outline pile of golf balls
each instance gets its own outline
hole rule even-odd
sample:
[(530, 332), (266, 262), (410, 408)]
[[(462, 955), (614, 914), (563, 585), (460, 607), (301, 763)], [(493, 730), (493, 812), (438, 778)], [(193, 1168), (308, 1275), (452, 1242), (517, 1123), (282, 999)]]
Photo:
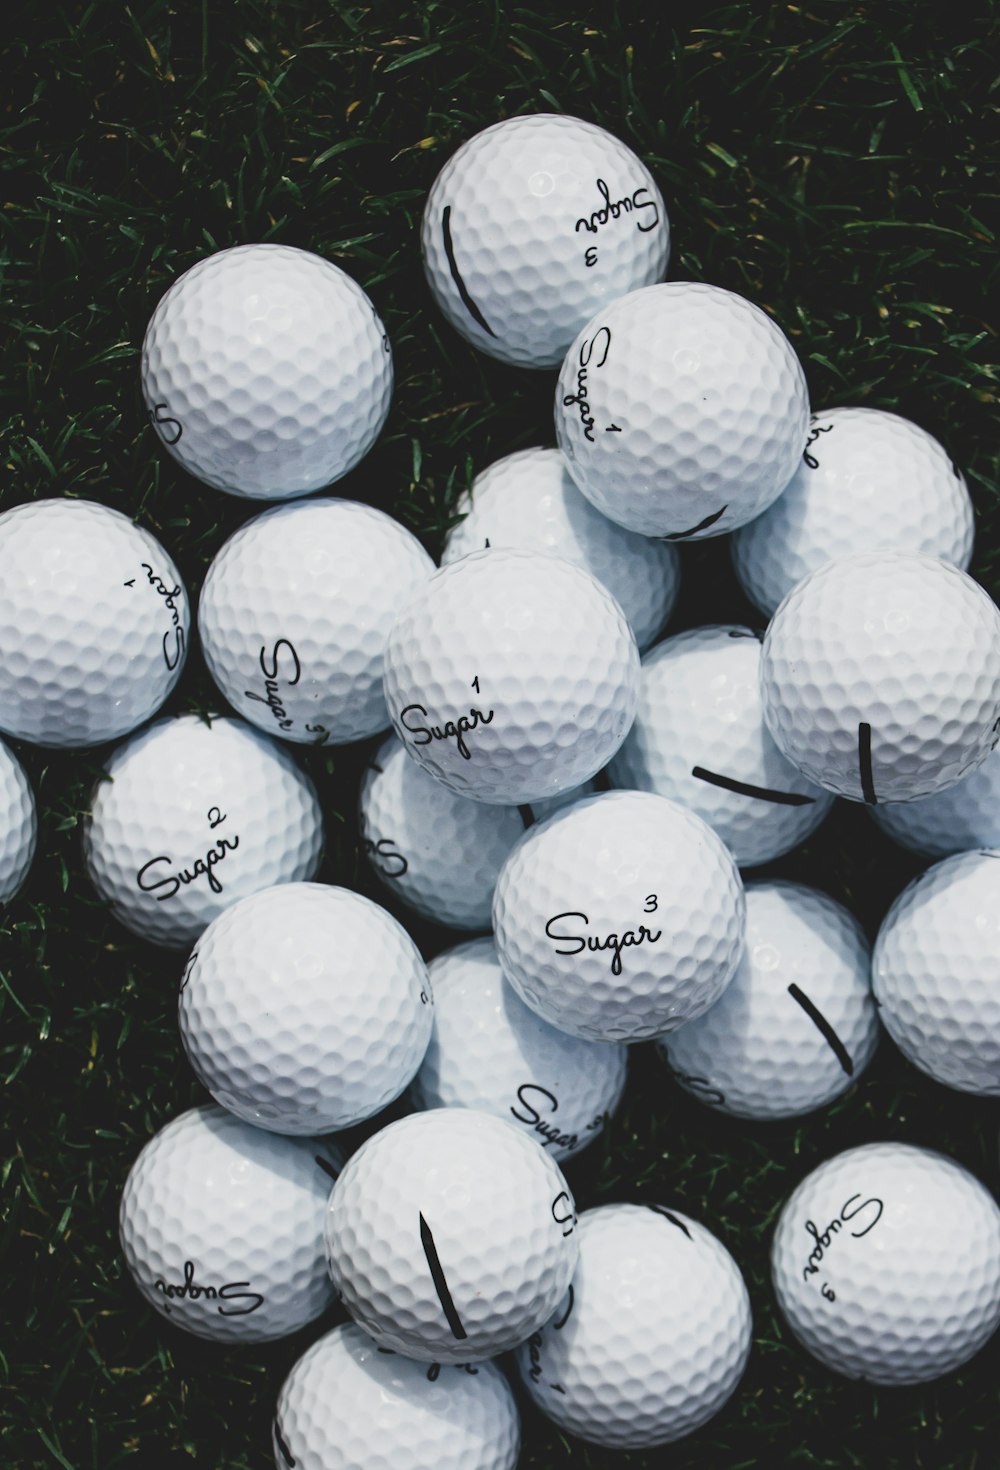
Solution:
[[(467, 343), (513, 368), (556, 369), (553, 446), (503, 453), (458, 488), (438, 567), (414, 533), (369, 503), (327, 494), (370, 451), (388, 415), (394, 375), (387, 334), (363, 288), (327, 259), (277, 243), (236, 246), (190, 265), (157, 304), (142, 347), (142, 393), (158, 439), (185, 471), (243, 501), (279, 501), (213, 544), (196, 611), (197, 648), (230, 712), (168, 707), (192, 646), (192, 616), (180, 572), (153, 532), (105, 505), (63, 497), (0, 514), (0, 734), (39, 747), (108, 747), (83, 820), (83, 867), (109, 916), (149, 943), (175, 949), (180, 1052), (213, 1100), (171, 1119), (140, 1148), (120, 1198), (120, 1248), (140, 1294), (175, 1326), (221, 1343), (262, 1343), (319, 1324), (280, 1392), (272, 1428), (277, 1469), (515, 1470), (520, 1442), (519, 1409), (496, 1356), (509, 1352), (528, 1396), (569, 1435), (614, 1450), (660, 1446), (700, 1428), (735, 1395), (753, 1344), (750, 1299), (723, 1220), (707, 1223), (649, 1196), (580, 1210), (562, 1166), (598, 1144), (627, 1091), (630, 1046), (653, 1039), (660, 1058), (650, 1109), (669, 1088), (674, 1111), (664, 1170), (696, 1098), (729, 1120), (799, 1119), (851, 1094), (885, 1031), (910, 1063), (946, 1086), (981, 1098), (1000, 1094), (1000, 1010), (994, 978), (1000, 918), (1000, 611), (970, 575), (973, 512), (963, 476), (933, 437), (896, 414), (860, 406), (813, 412), (794, 344), (764, 307), (704, 281), (665, 281), (670, 241), (665, 201), (644, 162), (600, 126), (543, 113), (503, 120), (460, 145), (428, 193), (420, 243), (433, 301)], [(784, 1204), (770, 1242), (775, 1297), (795, 1339), (832, 1370), (876, 1384), (919, 1384), (965, 1363), (1000, 1324), (1000, 1208), (962, 1165), (914, 1143), (870, 1141), (814, 1168)], [(837, 796), (867, 806), (886, 833), (936, 863), (907, 887), (885, 917), (874, 947), (846, 907), (806, 884), (742, 873), (822, 841)], [(672, 630), (684, 542), (730, 533), (734, 574), (768, 627), (728, 622)], [(17, 901), (38, 840), (34, 793), (18, 756), (0, 739), (0, 904)], [(322, 871), (324, 837), (352, 806), (385, 907)], [(330, 748), (374, 738), (357, 791), (330, 808), (311, 776), (338, 771)], [(425, 956), (405, 926), (413, 913), (452, 933)], [(318, 1322), (338, 1298), (350, 1322)]]

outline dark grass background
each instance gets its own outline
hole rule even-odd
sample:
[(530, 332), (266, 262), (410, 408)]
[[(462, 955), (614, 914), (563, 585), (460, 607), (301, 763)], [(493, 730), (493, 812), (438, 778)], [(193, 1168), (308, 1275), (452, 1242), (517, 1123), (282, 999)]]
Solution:
[[(257, 240), (279, 240), (331, 256), (369, 290), (393, 338), (398, 383), (389, 424), (374, 452), (337, 490), (392, 511), (437, 551), (456, 494), (474, 471), (512, 449), (550, 440), (552, 377), (506, 369), (475, 355), (436, 317), (422, 279), (417, 240), (422, 199), (445, 158), (474, 131), (516, 111), (563, 110), (606, 125), (638, 150), (661, 182), (675, 231), (670, 277), (706, 280), (741, 292), (773, 312), (801, 353), (815, 406), (860, 403), (899, 410), (938, 435), (969, 476), (979, 524), (974, 571), (995, 595), (1000, 584), (996, 390), (998, 15), (992, 3), (966, 10), (907, 3), (675, 7), (602, 5), (567, 22), (555, 8), (425, 3), (168, 5), (164, 3), (19, 6), (1, 41), (2, 505), (54, 494), (93, 497), (136, 517), (164, 541), (194, 591), (225, 535), (260, 508), (197, 485), (158, 449), (138, 392), (138, 351), (150, 310), (175, 275), (215, 248)], [(19, 1466), (267, 1467), (272, 1406), (285, 1371), (318, 1330), (269, 1348), (230, 1352), (175, 1333), (133, 1294), (117, 1250), (116, 1209), (123, 1178), (143, 1141), (200, 1095), (186, 1069), (174, 1023), (180, 960), (127, 937), (90, 893), (80, 862), (79, 822), (105, 751), (62, 754), (20, 749), (39, 797), (41, 836), (34, 872), (0, 926), (1, 1050), (8, 1127), (2, 1151), (5, 1330), (2, 1340), (4, 1463)], [(746, 1379), (726, 1410), (699, 1434), (667, 1451), (610, 1456), (566, 1440), (526, 1409), (523, 1466), (991, 1466), (1000, 1454), (997, 1346), (941, 1383), (895, 1392), (841, 1382), (809, 1359), (778, 1324), (766, 1271), (769, 1236), (782, 1200), (815, 1162), (852, 1143), (891, 1137), (942, 1148), (997, 1188), (997, 1107), (925, 1081), (885, 1043), (869, 1075), (832, 1109), (800, 1125), (751, 1126), (717, 1117), (676, 1091), (647, 1049), (638, 1049), (626, 1103), (606, 1142), (568, 1167), (581, 1205), (619, 1199), (663, 1200), (695, 1215), (720, 1234), (746, 1273), (755, 1309), (755, 1345)], [(874, 834), (862, 810), (841, 808), (810, 846), (773, 867), (846, 898), (873, 933), (889, 901), (919, 865)], [(330, 841), (322, 878), (375, 890), (359, 862), (352, 811), (364, 750), (302, 753), (324, 794)], [(752, 615), (732, 583), (723, 544), (684, 548), (685, 589), (675, 627)], [(169, 709), (211, 706), (211, 685), (196, 654)], [(428, 955), (451, 940), (422, 926), (414, 931)]]

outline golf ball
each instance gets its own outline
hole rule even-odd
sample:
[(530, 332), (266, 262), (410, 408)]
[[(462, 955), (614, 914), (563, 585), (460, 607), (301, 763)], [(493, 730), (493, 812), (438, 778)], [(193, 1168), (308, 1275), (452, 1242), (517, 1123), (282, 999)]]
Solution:
[(591, 1443), (619, 1450), (663, 1445), (694, 1431), (715, 1415), (732, 1395), (743, 1373), (751, 1347), (751, 1310), (747, 1289), (735, 1261), (719, 1240), (698, 1222), (676, 1210), (659, 1205), (609, 1204), (582, 1213), (579, 1220), (580, 1258), (570, 1289), (550, 1320), (519, 1349), (515, 1360), (530, 1397), (559, 1427)]
[(760, 691), (760, 640), (748, 627), (725, 625), (694, 629), (665, 640), (643, 657), (638, 714), (624, 743), (608, 767), (612, 786), (658, 792), (692, 809), (718, 833), (742, 867), (765, 863), (784, 854), (814, 832), (828, 812), (834, 798), (804, 777), (780, 752), (764, 724)]
[(721, 840), (699, 817), (665, 797), (645, 792), (613, 791), (585, 799), (526, 832), (513, 848), (498, 879), (494, 901), (494, 927), (499, 958), (508, 981), (531, 1009), (560, 1030), (591, 1040), (627, 1042), (651, 1038), (693, 1020), (716, 1001), (733, 977), (744, 943), (745, 911), (743, 888), (735, 862)]
[(339, 1326), (318, 1341), (296, 1362), (281, 1389), (273, 1429), (275, 1470), (431, 1470), (516, 1470), (520, 1445), (520, 1417), (512, 1391), (500, 1368), (486, 1361), (471, 1371), (464, 1366), (419, 1363), (380, 1348), (354, 1323)]
[(772, 1241), (771, 1264), (777, 1301), (795, 1336), (819, 1361), (850, 1378), (888, 1386), (930, 1382), (962, 1365), (985, 1344), (1000, 1322), (1000, 1209), (986, 1188), (960, 1164), (937, 1153), (910, 1144), (874, 1142), (847, 1150), (822, 1164), (803, 1180), (784, 1206)]
[(623, 1045), (585, 1041), (557, 1030), (526, 1007), (503, 976), (491, 936), (466, 942), (438, 956), (428, 966), (434, 991), (433, 1032), (408, 1096), (417, 1109), (456, 1107), (479, 1109), (518, 1124), (559, 1161), (572, 1157), (600, 1136), (607, 1118), (617, 1108), (626, 1082), (627, 1050)]
[(666, 1062), (683, 1087), (718, 1111), (742, 1117), (762, 1119), (796, 1117), (825, 1105), (844, 1092), (869, 1064), (879, 1038), (878, 1016), (871, 992), (870, 948), (856, 919), (825, 893), (784, 881), (750, 882), (746, 889), (746, 946), (733, 980), (718, 1001), (705, 1013), (658, 1042)]
[(200, 937), (184, 971), (179, 1000), (180, 1034), (196, 1076), (218, 1102), (249, 1123), (288, 1135), (321, 1134), (351, 1126), (386, 1107), (411, 1080), (425, 1053), (432, 1027), (432, 999), (426, 968), (414, 943), (395, 919), (368, 899), (341, 887), (289, 882), (246, 897), (220, 914)]
[(309, 252), (279, 244), (251, 244), (223, 250), (197, 263), (174, 281), (155, 309), (142, 346), (142, 388), (149, 417), (162, 444), (194, 477), (229, 494), (261, 499), (288, 499), (328, 486), (351, 470), (371, 448), (388, 414), (393, 382), (391, 350), (382, 324), (365, 292), (336, 265)]
[(237, 718), (214, 717), (210, 725), (192, 714), (159, 721), (116, 748), (105, 766), (106, 777), (95, 785), (83, 830), (83, 859), (92, 882), (117, 919), (141, 937), (169, 947), (189, 947), (210, 922), (239, 898), (277, 884), (312, 879), (322, 856), (323, 828), (317, 791), (286, 750)]
[(406, 529), (380, 511), (352, 501), (324, 499), (279, 506), (246, 523), (223, 546), (208, 569), (199, 602), (198, 625), (205, 658), (215, 682), (237, 712), (272, 735), (291, 741), (340, 744), (368, 737), (389, 726), (383, 691), (383, 651), (395, 615), (436, 568), (430, 557)]
[(905, 888), (888, 912), (877, 938), (872, 961), (872, 983), (883, 1023), (904, 1055), (917, 1067), (945, 1085), (978, 1095), (1000, 1096), (1000, 994), (996, 982), (996, 960), (1000, 939), (1000, 850), (964, 852), (937, 863)]
[(187, 595), (174, 564), (155, 538), (119, 512), (87, 500), (49, 499), (18, 506), (0, 515), (0, 732), (46, 747), (86, 747), (113, 740), (135, 729), (157, 711), (177, 683), (186, 659), (191, 624)]
[(467, 553), (487, 547), (504, 547), (553, 553), (584, 568), (611, 592), (626, 615), (641, 651), (661, 632), (674, 607), (679, 589), (680, 570), (678, 549), (664, 541), (655, 541), (624, 529), (596, 510), (574, 485), (562, 454), (557, 449), (533, 448), (506, 456), (478, 475), (455, 509), (464, 518), (448, 533), (441, 561), (446, 566)]
[(34, 795), (20, 762), (6, 744), (0, 739), (0, 905), (13, 899), (26, 877), (34, 857), (37, 841), (37, 817)]
[(733, 536), (731, 547), (734, 569), (746, 595), (769, 617), (796, 584), (825, 563), (856, 552), (883, 549), (926, 554), (968, 568), (973, 544), (973, 511), (964, 479), (936, 439), (915, 424), (888, 411), (848, 406), (813, 416), (803, 459), (784, 492), (774, 504)]
[(649, 286), (603, 307), (583, 328), (567, 353), (558, 381), (555, 403), (556, 435), (574, 480), (586, 498), (611, 519), (642, 535), (690, 540), (727, 533), (757, 516), (781, 494), (797, 468), (808, 435), (809, 407), (804, 375), (789, 341), (766, 313), (735, 293), (704, 284), (679, 282)]
[(885, 833), (897, 842), (923, 855), (938, 858), (977, 848), (1000, 847), (1000, 751), (994, 750), (973, 773), (941, 792), (903, 803), (883, 803), (870, 809), (875, 820)]
[(200, 1337), (231, 1343), (267, 1342), (295, 1332), (320, 1315), (335, 1299), (325, 1262), (323, 1220), (331, 1186), (345, 1160), (341, 1151), (327, 1140), (286, 1138), (256, 1129), (213, 1104), (187, 1111), (160, 1130), (141, 1151), (128, 1176), (121, 1201), (119, 1221), (121, 1245), (129, 1271), (143, 1297), (167, 1319)]
[(545, 1150), (515, 1125), (482, 1112), (449, 1108), (413, 1114), (389, 1125), (364, 1143), (341, 1174), (330, 1197), (325, 1227), (330, 1273), (350, 1314), (380, 1345), (423, 1361), (446, 1363), (470, 1362), (492, 1357), (523, 1342), (552, 1313), (570, 1282), (578, 1257), (575, 1203), (560, 1169)]
[(434, 574), (401, 612), (390, 632), (385, 654), (385, 696), (396, 732), (417, 763), (456, 793), (493, 804), (516, 805), (558, 795), (592, 777), (620, 746), (634, 718), (639, 686), (639, 655), (634, 637), (617, 602), (591, 575), (561, 558), (519, 550), (491, 549), (474, 552)]
[(596, 125), (562, 114), (530, 114), (500, 121), (465, 142), (443, 168), (427, 196), (421, 237), (424, 267), (433, 296), (449, 323), (474, 346), (505, 363), (537, 368), (557, 366), (577, 332), (595, 312), (624, 293), (663, 279), (669, 256), (669, 224), (662, 196), (649, 171), (626, 145)]
[(857, 554), (828, 564), (802, 581), (783, 601), (765, 634), (761, 670), (764, 717), (777, 746), (811, 781), (851, 799), (865, 802), (905, 801), (944, 789), (979, 767), (993, 749), (1000, 726), (1000, 613), (988, 594), (958, 568), (934, 558), (891, 552)]

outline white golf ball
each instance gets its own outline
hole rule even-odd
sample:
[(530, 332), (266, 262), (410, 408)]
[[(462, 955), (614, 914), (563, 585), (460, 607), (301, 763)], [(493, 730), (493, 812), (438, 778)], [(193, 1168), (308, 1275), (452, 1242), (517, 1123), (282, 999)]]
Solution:
[(875, 1142), (847, 1150), (816, 1168), (795, 1190), (783, 1208), (772, 1243), (771, 1266), (778, 1303), (796, 1337), (818, 1360), (848, 1377), (888, 1386), (931, 1381), (962, 1365), (984, 1345), (1000, 1322), (1000, 1209), (986, 1188), (960, 1164), (935, 1152), (908, 1144)]
[(214, 918), (239, 898), (280, 883), (310, 880), (316, 873), (322, 856), (323, 828), (319, 799), (311, 781), (284, 748), (238, 719), (215, 716), (209, 725), (193, 714), (161, 720), (116, 748), (104, 767), (108, 779), (97, 782), (83, 829), (83, 854), (87, 871), (100, 897), (108, 901), (116, 918), (140, 937), (170, 947), (188, 947)]
[(596, 510), (575, 486), (560, 450), (536, 447), (505, 456), (479, 474), (455, 507), (464, 518), (448, 532), (441, 562), (445, 566), (474, 550), (503, 547), (553, 553), (586, 569), (612, 593), (627, 617), (641, 651), (660, 633), (674, 608), (679, 590), (680, 560), (677, 549), (665, 541), (655, 541), (624, 529)]
[(184, 971), (179, 1000), (180, 1034), (195, 1074), (218, 1102), (249, 1123), (288, 1135), (321, 1134), (351, 1126), (386, 1107), (410, 1082), (425, 1053), (432, 1028), (432, 997), (426, 967), (415, 945), (397, 921), (371, 901), (344, 888), (290, 882), (252, 895), (227, 908), (201, 935)]
[(973, 849), (1000, 847), (1000, 751), (994, 749), (972, 774), (944, 790), (926, 797), (901, 803), (883, 803), (870, 808), (872, 816), (885, 833), (897, 842), (923, 855), (938, 858)]
[(30, 784), (20, 763), (6, 744), (0, 739), (0, 905), (13, 899), (26, 877), (34, 857), (37, 841), (37, 819), (35, 799)]
[(560, 1169), (544, 1149), (513, 1124), (479, 1111), (450, 1108), (412, 1114), (385, 1128), (362, 1145), (341, 1174), (330, 1197), (325, 1227), (330, 1273), (350, 1314), (380, 1345), (426, 1362), (457, 1363), (491, 1358), (523, 1342), (552, 1313), (567, 1288), (578, 1258), (575, 1203)]
[(493, 905), (497, 952), (506, 977), (528, 1006), (555, 1027), (585, 1039), (628, 1042), (651, 1038), (684, 1024), (708, 1009), (729, 985), (743, 948), (745, 921), (743, 888), (735, 862), (719, 837), (698, 816), (664, 797), (645, 792), (613, 791), (585, 799), (526, 832), (511, 852), (498, 879)]
[(87, 500), (47, 499), (15, 507), (0, 516), (0, 732), (47, 747), (86, 747), (115, 739), (135, 729), (157, 711), (177, 683), (187, 655), (190, 626), (188, 598), (175, 565), (156, 539), (117, 511)]
[(743, 1373), (751, 1347), (751, 1309), (746, 1285), (732, 1256), (709, 1230), (681, 1212), (660, 1205), (608, 1204), (582, 1213), (579, 1220), (580, 1258), (570, 1289), (551, 1319), (518, 1350), (515, 1361), (532, 1400), (561, 1428), (591, 1443), (619, 1450), (664, 1445), (696, 1430), (718, 1412), (733, 1393)]
[(586, 1041), (556, 1030), (527, 1007), (504, 978), (492, 937), (471, 940), (438, 956), (428, 966), (434, 993), (433, 1029), (427, 1050), (408, 1094), (415, 1107), (423, 1110), (444, 1107), (475, 1108), (515, 1122), (560, 1161), (575, 1155), (599, 1137), (608, 1116), (616, 1110), (626, 1083), (627, 1049), (621, 1045)]
[(995, 745), (1000, 724), (1000, 612), (984, 590), (956, 567), (929, 557), (890, 552), (857, 554), (828, 564), (802, 581), (783, 601), (766, 632), (760, 669), (765, 720), (779, 749), (813, 782), (851, 799), (870, 803), (908, 800), (945, 789), (980, 766)]
[(391, 350), (382, 324), (365, 292), (335, 264), (309, 252), (279, 244), (251, 244), (223, 250), (197, 263), (174, 281), (153, 312), (142, 347), (142, 387), (148, 413), (161, 442), (188, 472), (209, 485), (234, 495), (263, 499), (287, 499), (325, 487), (344, 476), (370, 450), (388, 414), (393, 382)]
[(740, 1117), (768, 1119), (799, 1116), (830, 1103), (857, 1079), (871, 1060), (879, 1035), (878, 1016), (871, 992), (869, 945), (858, 923), (848, 911), (826, 895), (806, 887), (782, 881), (748, 883), (746, 890), (746, 947), (731, 984), (708, 1011), (658, 1042), (665, 1060), (681, 1085), (714, 1109)]
[(187, 1111), (162, 1128), (142, 1149), (128, 1176), (119, 1208), (120, 1243), (131, 1275), (144, 1298), (171, 1322), (201, 1337), (231, 1343), (265, 1342), (291, 1334), (322, 1314), (335, 1296), (326, 1268), (323, 1232), (324, 1213), (332, 1184), (344, 1162), (343, 1152), (327, 1140), (285, 1138), (252, 1127), (214, 1104)]
[(904, 1055), (917, 1067), (948, 1087), (979, 1095), (1000, 1096), (1000, 994), (996, 982), (996, 965), (1000, 936), (1000, 850), (960, 853), (934, 865), (905, 888), (890, 909), (878, 934), (872, 961), (872, 983), (883, 1023)]
[(410, 756), (451, 790), (476, 800), (515, 806), (557, 795), (594, 776), (620, 746), (634, 718), (639, 686), (639, 656), (635, 639), (618, 604), (591, 575), (561, 558), (517, 550), (491, 549), (472, 553), (430, 577), (400, 614), (389, 635), (385, 653), (385, 696), (392, 721)]
[(566, 115), (533, 114), (500, 121), (464, 143), (443, 168), (427, 196), (421, 235), (424, 267), (433, 296), (451, 325), (474, 346), (505, 363), (536, 368), (557, 366), (580, 327), (602, 306), (629, 291), (662, 279), (669, 259), (669, 223), (661, 194), (649, 171), (626, 145), (598, 126)]
[(940, 444), (923, 429), (891, 412), (847, 406), (814, 414), (803, 459), (784, 492), (770, 508), (734, 534), (731, 544), (733, 565), (744, 592), (768, 617), (798, 582), (827, 562), (857, 552), (883, 549), (926, 554), (968, 569), (973, 543), (973, 510), (965, 481)]
[(763, 864), (784, 854), (814, 832), (828, 812), (834, 797), (808, 780), (781, 754), (764, 724), (760, 691), (760, 642), (750, 628), (724, 625), (694, 629), (664, 640), (643, 657), (638, 714), (627, 738), (608, 767), (612, 786), (658, 792), (694, 810), (720, 835), (742, 867)]
[(574, 480), (586, 497), (609, 518), (643, 535), (688, 540), (727, 533), (758, 515), (780, 495), (796, 470), (808, 433), (809, 406), (804, 375), (789, 341), (766, 313), (738, 295), (710, 285), (678, 282), (651, 286), (606, 305), (585, 326), (568, 351), (559, 376), (555, 404), (556, 435)]
[(419, 1363), (380, 1348), (355, 1323), (340, 1326), (320, 1339), (295, 1363), (281, 1390), (272, 1431), (276, 1470), (453, 1470), (515, 1470), (520, 1448), (520, 1417), (512, 1391), (501, 1369), (488, 1361), (473, 1367)]
[(340, 744), (372, 736), (390, 725), (383, 693), (383, 651), (394, 617), (435, 569), (433, 561), (410, 532), (382, 512), (352, 501), (324, 499), (279, 506), (246, 523), (224, 544), (207, 572), (199, 603), (198, 627), (206, 662), (217, 685), (237, 712), (272, 735), (291, 741)]

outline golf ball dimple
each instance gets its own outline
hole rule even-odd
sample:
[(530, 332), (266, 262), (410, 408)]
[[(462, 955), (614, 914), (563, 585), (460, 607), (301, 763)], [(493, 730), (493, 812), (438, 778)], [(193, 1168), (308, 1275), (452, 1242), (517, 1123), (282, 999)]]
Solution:
[(559, 795), (595, 775), (619, 747), (634, 718), (639, 686), (639, 657), (635, 639), (617, 602), (591, 575), (561, 558), (518, 550), (491, 549), (474, 552), (434, 574), (401, 612), (389, 635), (385, 653), (385, 696), (396, 732), (417, 763), (457, 794), (500, 805), (517, 805)]
[(332, 1184), (344, 1162), (343, 1152), (327, 1140), (285, 1138), (252, 1127), (214, 1104), (187, 1111), (160, 1130), (142, 1149), (128, 1176), (120, 1203), (119, 1224), (122, 1248), (129, 1271), (144, 1299), (171, 1322), (201, 1337), (228, 1343), (269, 1342), (299, 1330), (331, 1306), (335, 1294), (326, 1269), (323, 1232), (324, 1213)]
[(87, 500), (47, 499), (18, 506), (0, 515), (0, 732), (49, 748), (80, 748), (116, 739), (137, 728), (158, 710), (177, 683), (186, 659), (190, 633), (189, 601), (176, 566), (156, 539), (119, 512)]
[(616, 1109), (626, 1083), (627, 1049), (620, 1045), (585, 1041), (556, 1030), (526, 1007), (504, 978), (492, 938), (486, 937), (457, 946), (434, 959), (429, 967), (435, 1000), (433, 1032), (409, 1094), (416, 1108), (456, 1107), (477, 1108), (514, 1122), (560, 1161), (574, 1156), (599, 1137), (607, 1117)]
[(520, 1446), (520, 1418), (514, 1397), (501, 1369), (489, 1361), (468, 1367), (419, 1363), (379, 1347), (357, 1325), (348, 1322), (319, 1339), (293, 1366), (279, 1394), (273, 1430), (275, 1470), (430, 1470), (516, 1470)]
[(973, 509), (964, 478), (941, 446), (929, 433), (898, 415), (878, 409), (844, 407), (813, 415), (803, 459), (779, 500), (734, 535), (731, 544), (734, 569), (747, 596), (769, 617), (797, 583), (827, 562), (853, 553), (881, 549), (926, 554), (968, 569), (973, 543)]
[(761, 667), (761, 686), (765, 719), (777, 746), (811, 781), (858, 802), (906, 801), (945, 789), (976, 769), (991, 754), (1000, 728), (1000, 612), (986, 592), (958, 568), (934, 558), (891, 552), (857, 554), (828, 564), (802, 581), (782, 602), (765, 635)]
[(801, 1182), (783, 1207), (772, 1242), (771, 1265), (777, 1301), (795, 1336), (822, 1363), (850, 1378), (887, 1386), (929, 1382), (961, 1366), (982, 1347), (1000, 1324), (1000, 1208), (981, 1182), (956, 1161), (912, 1144), (873, 1142), (845, 1151), (819, 1166)]
[(37, 818), (35, 798), (22, 766), (8, 746), (0, 739), (0, 905), (12, 900), (23, 884), (33, 861), (37, 843)]
[(773, 881), (748, 883), (746, 890), (747, 922), (745, 950), (730, 986), (708, 1011), (659, 1041), (662, 1054), (681, 1086), (718, 1111), (746, 1118), (783, 1118), (800, 1116), (833, 1101), (861, 1075), (874, 1053), (879, 1033), (878, 1016), (871, 992), (869, 946), (857, 921), (840, 905), (822, 893), (795, 883)]
[(432, 996), (426, 968), (415, 945), (397, 921), (371, 901), (342, 887), (290, 882), (244, 898), (217, 917), (200, 937), (185, 969), (179, 997), (180, 1034), (195, 1074), (218, 1102), (251, 1124), (289, 1135), (322, 1134), (351, 1126), (386, 1107), (408, 1085), (424, 1055), (432, 1028)]
[(870, 809), (872, 816), (884, 832), (898, 843), (926, 856), (937, 858), (972, 849), (1000, 847), (1000, 751), (993, 750), (976, 770), (945, 790), (926, 797), (899, 803), (882, 803)]
[(556, 436), (575, 482), (587, 499), (612, 520), (642, 535), (687, 540), (724, 534), (757, 516), (780, 495), (796, 470), (807, 438), (809, 407), (804, 375), (789, 341), (766, 313), (735, 293), (700, 283), (666, 283), (631, 292), (594, 315), (571, 345), (560, 372), (555, 399)]
[(808, 780), (781, 754), (764, 724), (760, 691), (760, 642), (751, 629), (733, 624), (693, 629), (662, 641), (643, 658), (638, 714), (627, 738), (608, 767), (612, 786), (653, 791), (689, 807), (717, 831), (741, 867), (761, 864), (783, 855), (814, 832), (830, 809), (834, 797)]
[(718, 836), (695, 814), (664, 797), (645, 792), (613, 791), (582, 800), (528, 831), (513, 848), (498, 879), (494, 901), (494, 925), (498, 956), (508, 981), (532, 1010), (556, 1027), (589, 1040), (625, 1042), (648, 1039), (679, 1027), (708, 1009), (729, 984), (743, 948), (745, 921), (744, 891), (734, 860)]
[(209, 485), (233, 495), (262, 499), (287, 499), (322, 488), (343, 477), (370, 450), (388, 414), (393, 382), (391, 350), (382, 324), (365, 292), (335, 264), (309, 252), (279, 244), (251, 244), (223, 250), (197, 263), (173, 282), (154, 311), (142, 347), (142, 387), (148, 413), (161, 443), (187, 471)]
[(591, 1443), (619, 1450), (651, 1447), (672, 1442), (702, 1426), (722, 1408), (740, 1381), (750, 1352), (752, 1327), (749, 1296), (739, 1269), (729, 1252), (703, 1225), (678, 1211), (661, 1205), (609, 1204), (582, 1213), (579, 1221), (580, 1259), (570, 1290), (553, 1315), (516, 1353), (517, 1368), (531, 1399), (561, 1428)]
[(288, 751), (241, 720), (215, 716), (209, 725), (193, 714), (158, 721), (115, 749), (105, 766), (106, 778), (96, 783), (82, 833), (85, 867), (100, 897), (109, 902), (116, 918), (140, 937), (169, 947), (188, 948), (214, 918), (242, 896), (282, 883), (314, 878), (322, 856), (323, 826), (318, 796), (310, 779), (296, 765)]
[(516, 548), (556, 554), (588, 571), (614, 595), (630, 624), (640, 650), (646, 648), (661, 631), (676, 604), (680, 578), (679, 551), (667, 542), (654, 541), (623, 529), (596, 510), (575, 487), (560, 450), (535, 447), (506, 456), (479, 474), (455, 508), (464, 518), (448, 533), (442, 558), (442, 566), (484, 546)]
[(577, 1259), (575, 1203), (560, 1169), (544, 1149), (513, 1124), (479, 1111), (450, 1108), (416, 1113), (391, 1124), (362, 1145), (341, 1174), (331, 1195), (325, 1226), (330, 1272), (350, 1314), (380, 1345), (423, 1361), (446, 1363), (473, 1362), (505, 1352), (527, 1338), (551, 1314), (569, 1284)]
[(872, 963), (873, 987), (883, 1023), (904, 1055), (917, 1067), (946, 1086), (982, 1096), (1000, 1096), (1000, 998), (995, 977), (1000, 935), (1000, 850), (959, 853), (936, 864), (906, 887), (891, 907), (877, 936)]
[(424, 267), (434, 299), (452, 326), (476, 348), (508, 364), (537, 368), (556, 367), (578, 330), (601, 306), (634, 289), (662, 279), (669, 259), (669, 225), (662, 195), (648, 170), (626, 145), (596, 125), (562, 114), (532, 114), (503, 120), (466, 141), (441, 170), (426, 199), (421, 236)]
[(242, 526), (222, 547), (208, 570), (199, 601), (198, 624), (204, 655), (215, 682), (237, 712), (273, 736), (291, 741), (340, 744), (368, 737), (389, 726), (382, 683), (384, 643), (397, 612), (434, 570), (434, 562), (411, 533), (382, 512), (352, 501), (323, 499), (278, 506)]

